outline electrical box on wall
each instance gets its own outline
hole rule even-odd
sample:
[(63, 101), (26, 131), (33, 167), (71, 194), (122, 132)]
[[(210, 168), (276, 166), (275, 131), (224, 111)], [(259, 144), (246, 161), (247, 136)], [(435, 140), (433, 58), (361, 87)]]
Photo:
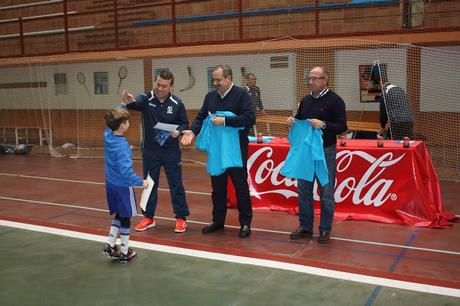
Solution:
[(424, 0), (412, 0), (401, 3), (401, 9), (403, 17), (403, 27), (408, 28), (414, 28), (423, 26), (424, 18), (424, 7), (425, 5)]

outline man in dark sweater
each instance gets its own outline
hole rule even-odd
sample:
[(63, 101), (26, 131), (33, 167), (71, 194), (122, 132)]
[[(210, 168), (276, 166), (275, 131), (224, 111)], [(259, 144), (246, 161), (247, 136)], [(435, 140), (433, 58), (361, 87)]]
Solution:
[[(345, 104), (342, 99), (328, 88), (329, 74), (323, 67), (314, 67), (309, 74), (308, 79), (311, 90), (310, 95), (305, 96), (301, 101), (295, 118), (302, 120), (308, 119), (313, 127), (323, 130), (323, 145), (328, 174), (329, 183), (323, 186), (317, 185), (320, 189), (321, 213), (318, 242), (321, 243), (328, 243), (332, 226), (334, 214), (334, 188), (336, 177), (336, 136), (347, 131)], [(300, 179), (298, 181), (298, 193), (299, 219), (300, 225), (296, 231), (290, 234), (290, 239), (312, 238), (313, 232), (314, 211), (313, 200), (313, 182)], [(294, 122), (294, 117), (289, 117), (287, 122), (290, 127)]]
[(202, 229), (202, 234), (207, 234), (224, 229), (227, 207), (227, 186), (229, 175), (235, 187), (239, 214), (240, 229), (239, 234), (240, 239), (250, 237), (251, 231), (250, 227), (252, 219), (252, 207), (247, 179), (248, 137), (249, 128), (255, 124), (255, 114), (250, 99), (249, 94), (243, 89), (234, 85), (232, 79), (232, 69), (227, 65), (219, 65), (212, 70), (213, 82), (216, 89), (208, 93), (201, 108), (191, 126), (191, 129), (183, 132), (183, 136), (181, 141), (183, 145), (189, 145), (192, 141), (195, 135), (200, 133), (203, 123), (207, 116), (218, 111), (229, 111), (235, 114), (235, 117), (212, 117), (212, 124), (217, 126), (240, 127), (244, 127), (239, 132), (240, 150), (243, 163), (243, 167), (237, 167), (227, 168), (223, 174), (215, 176), (211, 176), (213, 209), (212, 212), (213, 218), (211, 223)]

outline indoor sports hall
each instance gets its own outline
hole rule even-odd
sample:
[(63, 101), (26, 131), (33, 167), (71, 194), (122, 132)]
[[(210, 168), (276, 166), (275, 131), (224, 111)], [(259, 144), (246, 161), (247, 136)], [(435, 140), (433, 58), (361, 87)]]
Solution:
[[(0, 300), (2, 305), (432, 305), (458, 305), (460, 301), (460, 102), (456, 91), (460, 88), (460, 2), (449, 0), (316, 0), (298, 1), (276, 0), (80, 0), (0, 0)], [(160, 75), (165, 70), (175, 75), (171, 93), (183, 100), (190, 125), (199, 113), (206, 95), (216, 90), (215, 67), (222, 64), (231, 66), (233, 86), (249, 89), (256, 84), (260, 100), (255, 108), (255, 124), (250, 127), (247, 167), (249, 191), (253, 210), (250, 236), (242, 240), (235, 188), (229, 181), (225, 228), (205, 235), (201, 230), (212, 221), (213, 199), (208, 155), (194, 145), (180, 144), (183, 186), (190, 211), (185, 232), (175, 233), (176, 218), (171, 203), (171, 190), (163, 168), (157, 181), (158, 197), (154, 227), (141, 232), (134, 229), (143, 218), (139, 204), (143, 191), (141, 187), (134, 188), (138, 209), (132, 218), (129, 245), (138, 255), (126, 264), (121, 264), (118, 257), (109, 258), (103, 254), (112, 220), (107, 203), (104, 147), (105, 113), (120, 106), (123, 91), (157, 94)], [(320, 191), (316, 182), (313, 189), (315, 216), (312, 238), (290, 239), (290, 234), (299, 228), (298, 180), (281, 175), (291, 147), (288, 117), (295, 116), (301, 100), (312, 92), (312, 73), (318, 65), (327, 71), (327, 87), (342, 98), (346, 107), (347, 130), (337, 136), (334, 222), (328, 243), (319, 243)], [(146, 137), (145, 118), (138, 111), (130, 111), (129, 128), (125, 135), (131, 149), (134, 172), (143, 177), (143, 150)], [(401, 89), (407, 97), (407, 105), (391, 109), (387, 94), (393, 86)], [(393, 118), (408, 112), (412, 121), (401, 125)], [(399, 140), (396, 130), (398, 126), (412, 136)], [(388, 123), (382, 125), (382, 113), (385, 109)]]

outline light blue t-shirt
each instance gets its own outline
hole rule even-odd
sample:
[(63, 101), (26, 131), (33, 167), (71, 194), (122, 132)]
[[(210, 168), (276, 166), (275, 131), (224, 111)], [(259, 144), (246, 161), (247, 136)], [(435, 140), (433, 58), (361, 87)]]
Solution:
[(211, 119), (216, 116), (221, 117), (236, 117), (234, 113), (227, 111), (219, 111), (214, 114), (208, 116), (204, 121), (200, 132), (195, 143), (196, 147), (201, 150), (207, 152), (208, 155), (207, 166), (206, 166), (208, 174), (215, 176), (219, 175), (225, 172), (226, 169), (232, 167), (243, 167), (239, 137), (239, 130), (244, 128), (239, 128), (223, 126), (217, 126), (213, 125)]
[(324, 148), (323, 147), (322, 130), (313, 128), (308, 120), (301, 120), (295, 119), (295, 123), (291, 127), (288, 139), (291, 145), (282, 170), (279, 172), (283, 175), (290, 178), (302, 179), (313, 182), (315, 174), (318, 180), (322, 187), (329, 182), (328, 177), (328, 172), (325, 160)]

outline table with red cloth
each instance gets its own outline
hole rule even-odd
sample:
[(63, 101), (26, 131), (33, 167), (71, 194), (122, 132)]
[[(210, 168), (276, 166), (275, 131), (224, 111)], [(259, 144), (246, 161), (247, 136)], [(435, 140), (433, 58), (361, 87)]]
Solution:
[[(388, 223), (441, 228), (449, 226), (456, 216), (444, 211), (442, 201), (439, 181), (424, 142), (419, 141), (411, 142), (410, 148), (404, 148), (400, 142), (390, 140), (384, 141), (384, 147), (377, 147), (376, 140), (348, 140), (345, 146), (337, 146), (337, 177), (335, 189), (335, 220), (368, 220)], [(290, 146), (286, 139), (274, 139), (269, 143), (250, 143), (248, 158), (248, 179), (252, 202), (254, 209), (262, 209), (284, 211), (298, 214), (297, 195), (297, 181), (280, 175)], [(234, 188), (229, 179), (228, 202), (230, 207), (236, 207)], [(318, 185), (314, 185), (315, 214), (319, 215), (320, 209)]]

